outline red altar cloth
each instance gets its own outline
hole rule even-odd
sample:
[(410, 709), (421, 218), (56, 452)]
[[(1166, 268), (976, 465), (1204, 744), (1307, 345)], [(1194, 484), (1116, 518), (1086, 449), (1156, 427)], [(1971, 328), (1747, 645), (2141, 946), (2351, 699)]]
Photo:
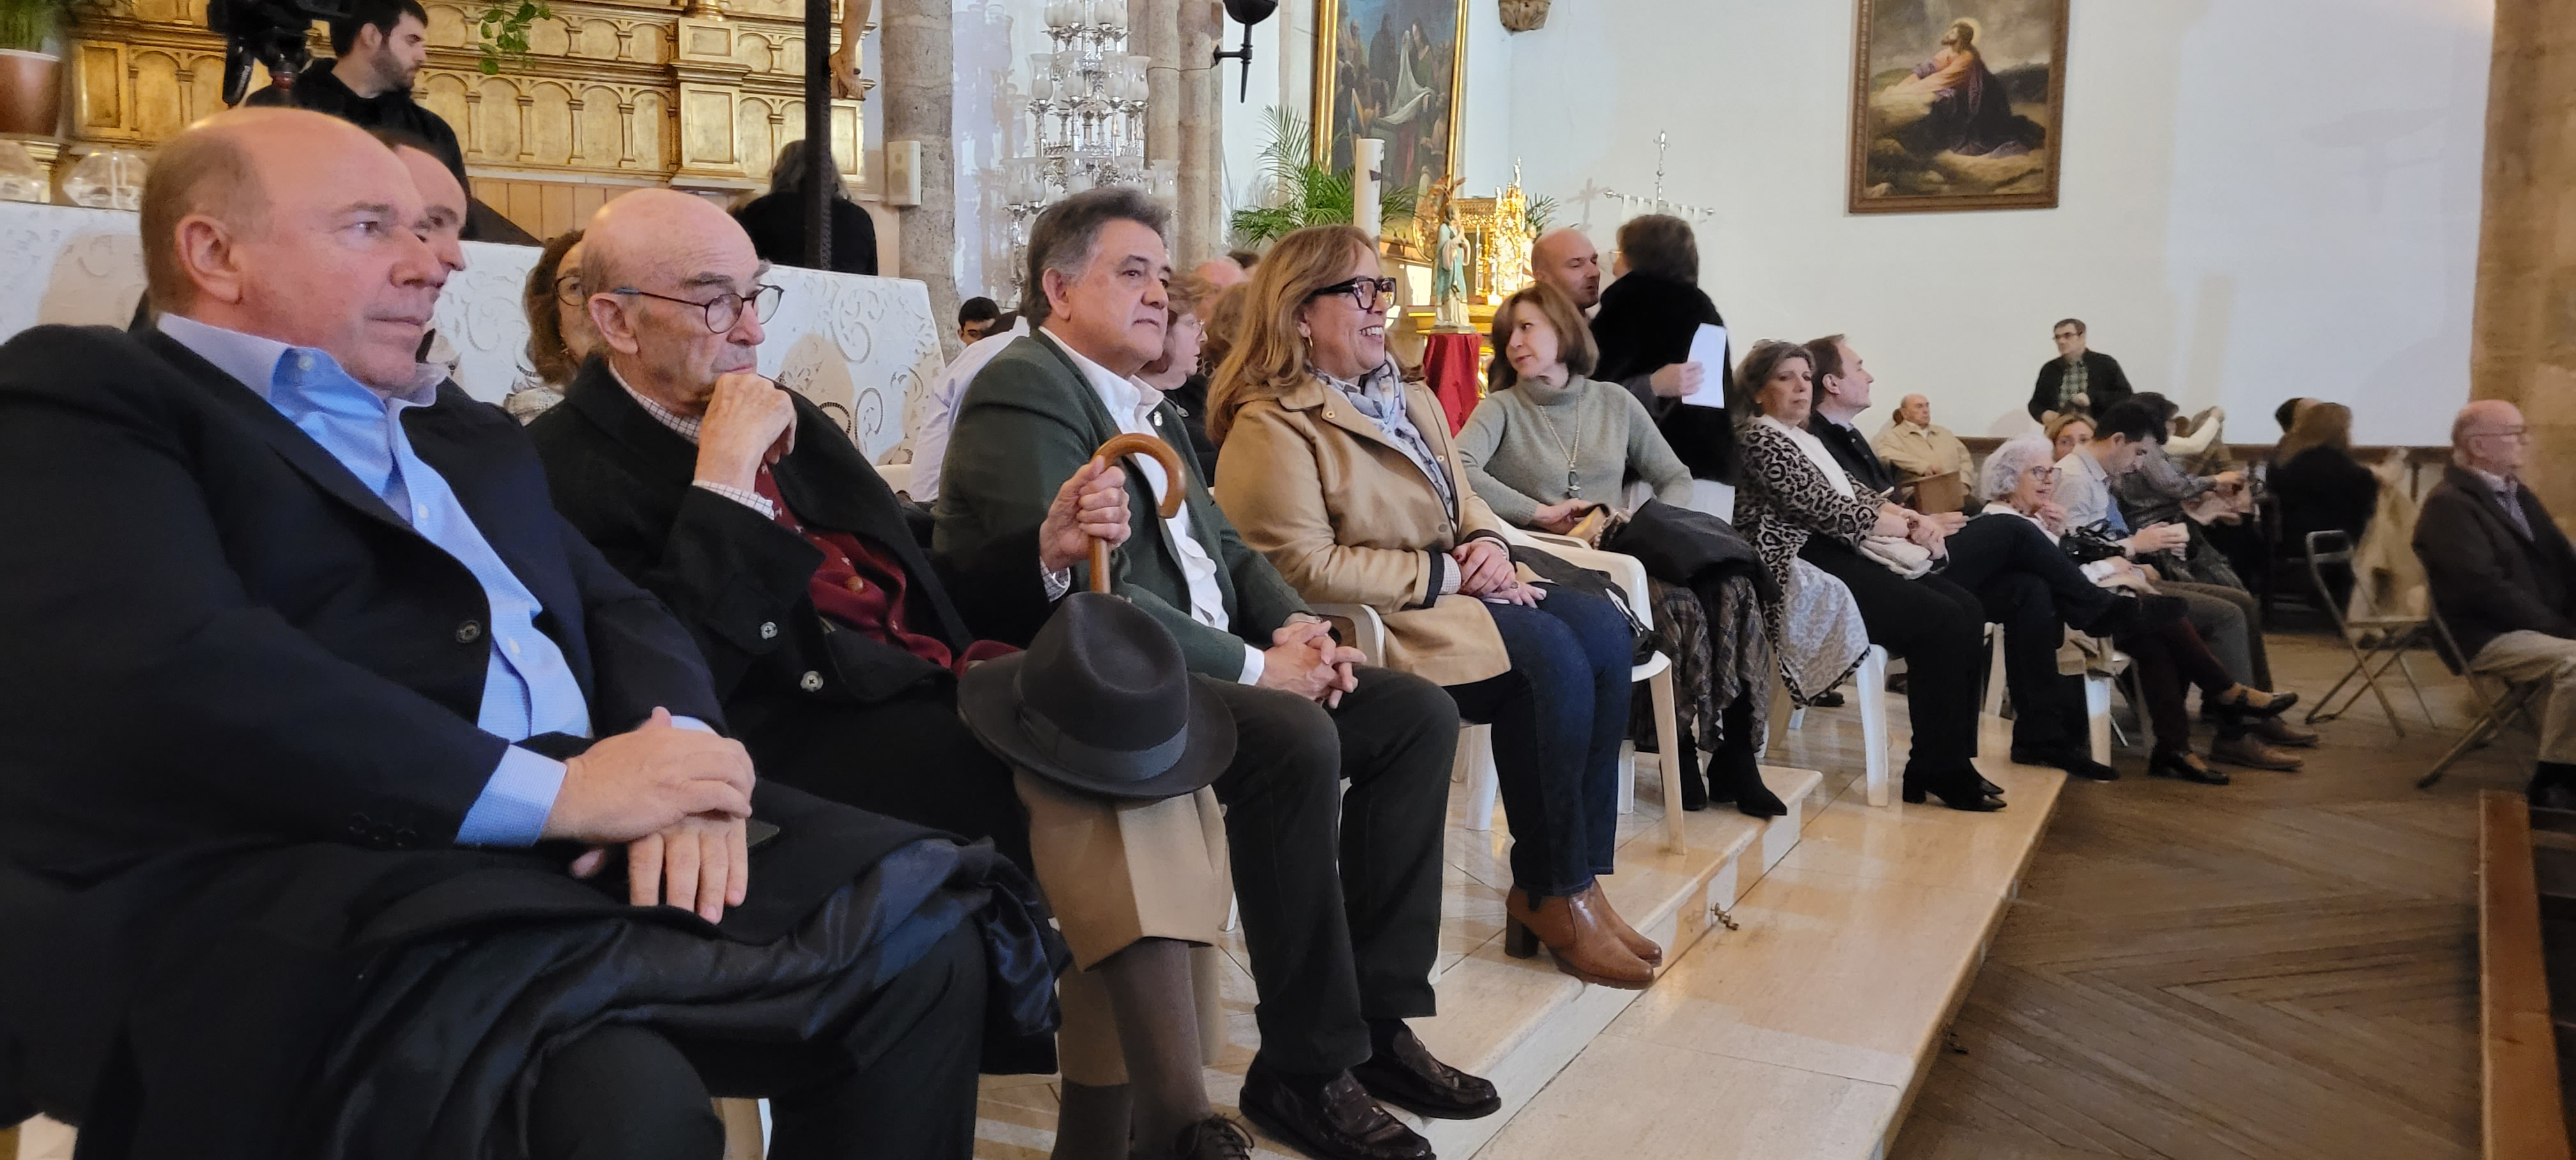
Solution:
[(1451, 435), (1455, 436), (1481, 399), (1483, 379), (1480, 355), (1483, 336), (1472, 332), (1434, 333), (1427, 335), (1424, 359), (1425, 383), (1440, 402), (1448, 420)]

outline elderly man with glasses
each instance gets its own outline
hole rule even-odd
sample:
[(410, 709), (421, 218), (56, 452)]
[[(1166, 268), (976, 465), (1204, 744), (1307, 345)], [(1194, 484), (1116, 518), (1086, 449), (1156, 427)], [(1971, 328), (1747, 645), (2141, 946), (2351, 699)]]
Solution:
[(2576, 809), (2576, 551), (2538, 499), (2519, 478), (2529, 457), (2530, 439), (2524, 418), (2512, 403), (2482, 399), (2461, 410), (2452, 428), (2453, 462), (2424, 502), (2412, 545), (2425, 566), (2433, 603), (2454, 636), (2471, 673), (2517, 683), (2544, 680), (2551, 684), (2541, 700), (2538, 763), (2527, 793), (2534, 805)]

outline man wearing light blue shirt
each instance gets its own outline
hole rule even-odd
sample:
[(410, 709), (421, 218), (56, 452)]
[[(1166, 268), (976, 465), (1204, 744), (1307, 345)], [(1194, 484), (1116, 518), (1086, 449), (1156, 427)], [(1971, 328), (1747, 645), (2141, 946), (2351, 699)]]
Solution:
[[(427, 204), (462, 200), (452, 181), (425, 191), (387, 148), (349, 125), (308, 111), (260, 109), (210, 117), (164, 145), (142, 199), (147, 290), (158, 324), (131, 332), (39, 326), (0, 349), (0, 536), (24, 565), (0, 571), (0, 726), (10, 771), (0, 790), (0, 1123), (43, 1111), (132, 1156), (587, 1155), (714, 1160), (724, 1149), (710, 1094), (774, 1096), (777, 1155), (969, 1155), (977, 1065), (1043, 1071), (1052, 953), (1026, 880), (987, 851), (755, 780), (687, 632), (564, 524), (522, 430), (415, 362), (441, 286), (461, 260)], [(754, 812), (776, 840), (755, 846)]]

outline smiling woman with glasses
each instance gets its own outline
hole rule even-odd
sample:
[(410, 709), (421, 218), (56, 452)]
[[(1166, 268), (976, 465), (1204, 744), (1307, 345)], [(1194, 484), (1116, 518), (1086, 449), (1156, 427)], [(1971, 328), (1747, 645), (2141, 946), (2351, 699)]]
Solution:
[(1386, 317), (1397, 283), (1382, 275), (1374, 240), (1351, 226), (1319, 226), (1281, 238), (1254, 270), (1240, 333), (1210, 387), (1209, 428), (1219, 450), (1215, 496), (1243, 538), (1309, 601), (1362, 603), (1377, 609), (1386, 629), (1384, 664), (1443, 685), (1466, 720), (1494, 724), (1497, 779), (1513, 836), (1506, 950), (1527, 958), (1544, 942), (1564, 972), (1592, 983), (1633, 989), (1650, 983), (1662, 950), (1618, 919), (1596, 878), (1613, 870), (1619, 749), (1628, 719), (1633, 641), (1624, 613), (1604, 598), (1566, 588), (1540, 589), (1519, 579), (1498, 516), (1475, 493), (1440, 406), (1420, 384), (1406, 384), (1386, 347)]

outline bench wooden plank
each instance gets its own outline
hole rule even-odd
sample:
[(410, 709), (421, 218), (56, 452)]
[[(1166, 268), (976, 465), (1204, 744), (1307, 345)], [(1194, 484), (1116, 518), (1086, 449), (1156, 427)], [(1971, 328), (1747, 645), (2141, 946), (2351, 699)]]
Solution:
[(2548, 991), (2530, 817), (2521, 795), (2489, 790), (2481, 796), (2480, 857), (2480, 985), (2485, 1156), (2488, 1160), (2570, 1160), (2570, 1147), (2560, 1089), (2557, 1043)]

